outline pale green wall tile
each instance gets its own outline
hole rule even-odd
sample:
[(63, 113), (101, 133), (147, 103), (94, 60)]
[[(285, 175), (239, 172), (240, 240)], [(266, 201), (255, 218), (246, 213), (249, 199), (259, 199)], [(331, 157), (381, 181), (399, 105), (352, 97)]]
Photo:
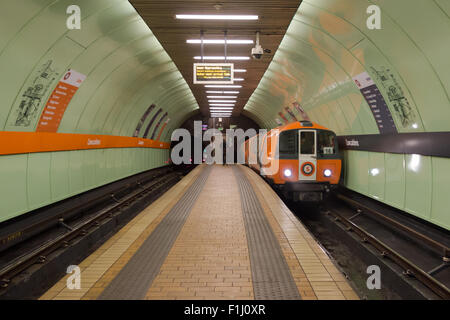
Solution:
[(369, 169), (368, 167), (369, 186), (368, 195), (378, 200), (383, 200), (385, 192), (385, 164), (384, 153), (369, 152)]
[(51, 167), (50, 171), (51, 181), (51, 186), (52, 200), (57, 201), (66, 198), (69, 193), (69, 156), (68, 152), (51, 152)]
[(350, 170), (347, 170), (347, 186), (349, 188), (367, 195), (369, 182), (368, 175), (368, 163), (369, 159), (368, 152), (360, 151), (347, 151), (347, 168)]
[(403, 154), (395, 154), (385, 153), (385, 175), (386, 179), (385, 198), (386, 203), (387, 203), (398, 208), (404, 208), (405, 204), (405, 162)]
[(13, 156), (0, 156), (0, 174), (1, 178), (0, 183), (0, 220), (2, 221), (14, 216), (14, 212), (23, 212), (27, 210), (27, 176), (26, 178), (27, 170), (27, 155), (15, 155)]
[(83, 151), (79, 150), (69, 151), (69, 178), (70, 184), (69, 193), (72, 194), (80, 193), (84, 189), (83, 170)]
[(450, 159), (433, 157), (432, 159), (433, 173), (433, 184), (432, 188), (433, 192), (431, 217), (432, 221), (450, 230), (450, 194), (449, 190), (450, 182)]
[(28, 204), (30, 208), (34, 208), (48, 203), (52, 201), (51, 192), (50, 167), (51, 163), (51, 153), (32, 153), (28, 155), (28, 172), (27, 170), (28, 175), (27, 180)]
[(428, 220), (430, 219), (430, 215), (432, 196), (432, 175), (431, 158), (426, 156), (416, 155), (405, 155), (406, 183), (405, 210), (420, 217)]

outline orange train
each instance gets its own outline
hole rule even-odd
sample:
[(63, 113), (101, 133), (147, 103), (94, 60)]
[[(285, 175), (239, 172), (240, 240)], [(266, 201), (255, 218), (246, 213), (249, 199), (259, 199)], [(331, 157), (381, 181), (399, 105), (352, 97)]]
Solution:
[[(271, 162), (278, 161), (278, 169), (263, 176), (269, 183), (278, 187), (285, 196), (295, 201), (321, 201), (332, 188), (336, 187), (340, 179), (342, 161), (339, 152), (336, 134), (329, 129), (309, 121), (297, 121), (271, 130), (261, 137), (255, 136), (244, 142), (246, 164), (259, 172), (262, 168), (276, 167), (276, 163)], [(277, 144), (279, 149), (276, 155)], [(256, 154), (255, 150), (259, 150)]]

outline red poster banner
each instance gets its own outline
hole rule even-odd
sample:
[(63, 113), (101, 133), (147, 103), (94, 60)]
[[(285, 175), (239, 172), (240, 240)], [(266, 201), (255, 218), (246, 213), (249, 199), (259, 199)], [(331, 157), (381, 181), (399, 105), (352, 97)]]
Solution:
[(50, 96), (42, 113), (37, 127), (36, 132), (57, 132), (60, 123), (65, 111), (73, 96), (76, 92), (83, 81), (85, 80), (86, 76), (73, 70), (68, 70), (58, 83)]

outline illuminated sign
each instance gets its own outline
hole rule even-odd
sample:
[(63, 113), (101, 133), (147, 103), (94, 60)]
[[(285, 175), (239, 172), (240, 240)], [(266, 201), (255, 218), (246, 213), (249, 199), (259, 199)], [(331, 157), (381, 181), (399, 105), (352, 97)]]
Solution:
[(193, 82), (195, 84), (233, 84), (234, 78), (234, 64), (230, 63), (194, 63), (194, 68), (193, 73), (194, 77)]

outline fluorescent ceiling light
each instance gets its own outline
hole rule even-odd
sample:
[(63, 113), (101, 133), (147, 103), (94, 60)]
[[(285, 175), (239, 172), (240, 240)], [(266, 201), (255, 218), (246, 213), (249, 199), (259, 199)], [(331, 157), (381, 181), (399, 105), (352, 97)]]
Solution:
[(206, 91), (206, 93), (215, 94), (239, 94), (239, 91)]
[(259, 17), (256, 15), (220, 15), (216, 14), (212, 15), (208, 14), (177, 14), (175, 19), (190, 19), (211, 20), (258, 20)]
[[(204, 39), (203, 42), (205, 44), (225, 44), (225, 39)], [(252, 44), (255, 42), (252, 40), (227, 40), (227, 44)], [(186, 40), (186, 43), (193, 44), (201, 44), (201, 39), (190, 39)]]
[[(227, 62), (229, 60), (248, 60), (251, 58), (248, 56), (227, 56), (226, 58)], [(203, 60), (225, 60), (225, 57), (223, 56), (203, 56)], [(202, 57), (200, 56), (194, 56), (194, 59), (197, 60), (202, 60)]]
[(227, 118), (232, 116), (230, 115), (215, 115), (211, 114), (211, 117), (214, 118)]
[(212, 103), (214, 104), (210, 104), (208, 105), (215, 107), (213, 106), (218, 107), (220, 106), (225, 107), (232, 107), (236, 105), (234, 104), (220, 104)]
[(236, 103), (236, 100), (208, 100), (209, 103)]
[(234, 69), (235, 74), (236, 73), (240, 73), (247, 72), (247, 70), (245, 69)]
[(208, 99), (235, 99), (238, 97), (236, 96), (207, 96)]
[(210, 110), (217, 111), (221, 110), (225, 110), (230, 111), (228, 110), (233, 110), (233, 107), (210, 107)]
[(242, 86), (240, 85), (205, 85), (206, 88), (242, 88)]
[(242, 78), (234, 78), (233, 81), (244, 81), (244, 79)]

